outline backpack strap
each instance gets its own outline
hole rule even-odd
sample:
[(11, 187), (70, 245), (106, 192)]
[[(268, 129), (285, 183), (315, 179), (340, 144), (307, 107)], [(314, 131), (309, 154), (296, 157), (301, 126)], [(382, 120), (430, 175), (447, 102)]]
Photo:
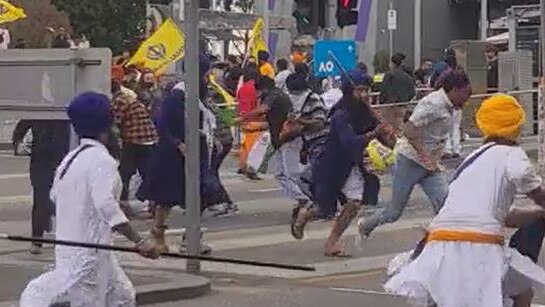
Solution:
[(65, 166), (61, 171), (60, 174), (59, 179), (62, 180), (64, 176), (65, 176), (69, 168), (74, 161), (77, 156), (82, 152), (87, 149), (93, 147), (93, 145), (85, 144), (77, 150), (73, 156), (68, 160)]
[(467, 167), (468, 167), (479, 157), (491, 148), (497, 145), (496, 143), (492, 143), (487, 146), (483, 148), (478, 152), (474, 154), (469, 158), (462, 163), (457, 169), (453, 175), (449, 183), (449, 184), (455, 181)]

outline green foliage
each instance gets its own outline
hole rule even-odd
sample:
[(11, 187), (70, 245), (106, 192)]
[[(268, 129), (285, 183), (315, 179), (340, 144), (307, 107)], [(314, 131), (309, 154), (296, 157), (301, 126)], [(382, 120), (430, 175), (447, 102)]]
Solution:
[(12, 44), (19, 39), (24, 39), (28, 48), (47, 48), (52, 38), (51, 33), (45, 29), (49, 27), (56, 29), (63, 27), (71, 33), (71, 29), (68, 16), (62, 12), (59, 12), (56, 7), (52, 5), (50, 0), (12, 0), (11, 3), (18, 7), (23, 8), (28, 17), (14, 22), (2, 25), (8, 28), (11, 33), (11, 38)]
[(388, 71), (389, 69), (389, 55), (388, 51), (382, 50), (375, 54), (373, 61), (373, 66), (376, 74), (377, 73), (384, 73)]
[(69, 0), (52, 0), (52, 3), (60, 10), (68, 14), (74, 31), (79, 34), (85, 34), (90, 41), (92, 47), (110, 47), (115, 54), (119, 53), (135, 44), (139, 41), (144, 30), (146, 9), (145, 6), (145, 0), (123, 0), (119, 1), (105, 0), (81, 0), (77, 1)]
[[(255, 0), (234, 0), (233, 3), (233, 5), (241, 10), (245, 13), (250, 13), (253, 11)], [(263, 1), (267, 1), (265, 0), (260, 0)]]

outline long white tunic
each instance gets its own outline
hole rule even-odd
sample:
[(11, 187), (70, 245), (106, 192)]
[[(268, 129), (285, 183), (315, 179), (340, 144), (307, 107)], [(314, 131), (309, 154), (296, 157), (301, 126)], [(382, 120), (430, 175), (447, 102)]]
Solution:
[[(504, 246), (463, 242), (439, 242), (435, 241), (427, 244), (417, 259), (399, 269), (399, 273), (394, 276), (386, 283), (385, 288), (395, 294), (408, 297), (415, 305), (426, 306), (431, 299), (440, 307), (495, 307), (503, 305), (503, 300), (516, 294), (535, 283), (545, 284), (545, 272), (528, 258), (523, 256), (514, 249)], [(540, 187), (541, 179), (536, 173), (527, 155), (521, 148), (496, 145), (485, 152), (463, 171), (459, 177), (449, 186), (449, 195), (443, 208), (429, 226), (430, 231), (436, 229), (473, 232), (497, 235), (501, 235), (504, 221), (517, 193), (526, 194)]]
[[(51, 193), (52, 200), (56, 203), (56, 239), (63, 240), (103, 244), (112, 244), (112, 227), (128, 222), (127, 218), (121, 210), (118, 201), (122, 187), (118, 172), (117, 162), (110, 156), (106, 148), (98, 142), (83, 138), (81, 146), (87, 144), (93, 146), (79, 153), (61, 180), (60, 174), (73, 155), (77, 152), (78, 148), (67, 155), (58, 169)], [(90, 307), (135, 306), (135, 290), (111, 252), (80, 248), (57, 246), (55, 250), (55, 269), (31, 281), (21, 296), (20, 307), (33, 307), (48, 306), (53, 303), (69, 301), (72, 307)]]

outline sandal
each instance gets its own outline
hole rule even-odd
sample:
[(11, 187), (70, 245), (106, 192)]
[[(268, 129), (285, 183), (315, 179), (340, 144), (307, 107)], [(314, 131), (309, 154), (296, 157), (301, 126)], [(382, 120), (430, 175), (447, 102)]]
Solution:
[(304, 208), (300, 208), (296, 218), (292, 224), (292, 234), (295, 239), (300, 240), (304, 238), (304, 230), (306, 225), (308, 221), (307, 214), (308, 210)]
[(349, 254), (346, 251), (342, 250), (335, 250), (337, 251), (329, 252), (324, 252), (324, 256), (326, 257), (335, 258), (350, 258), (353, 256)]

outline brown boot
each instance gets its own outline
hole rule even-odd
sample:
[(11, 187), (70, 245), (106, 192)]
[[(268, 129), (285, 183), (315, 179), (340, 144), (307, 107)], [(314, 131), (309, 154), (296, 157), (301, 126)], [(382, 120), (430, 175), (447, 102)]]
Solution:
[(160, 253), (165, 253), (169, 251), (169, 247), (166, 243), (165, 236), (165, 232), (167, 228), (166, 226), (159, 227), (155, 226), (151, 229), (151, 234), (155, 244)]

